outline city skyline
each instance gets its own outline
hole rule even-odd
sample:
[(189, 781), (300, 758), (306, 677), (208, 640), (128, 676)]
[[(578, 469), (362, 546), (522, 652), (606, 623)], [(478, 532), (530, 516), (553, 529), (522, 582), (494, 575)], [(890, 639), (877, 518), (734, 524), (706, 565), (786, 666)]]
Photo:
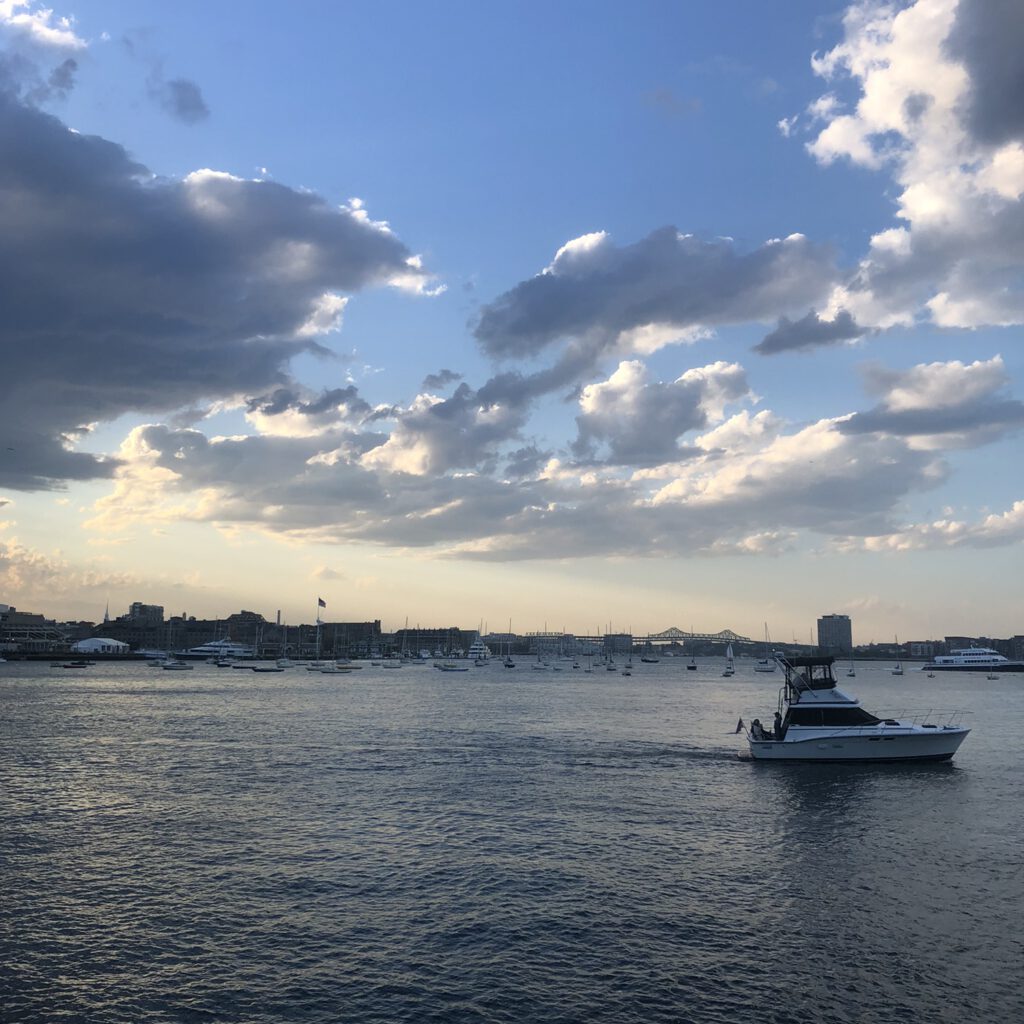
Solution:
[(824, 609), (851, 615), (857, 636), (1019, 635), (1024, 501), (1019, 482), (1024, 381), (1022, 250), (1024, 231), (1024, 105), (1017, 68), (1024, 21), (1015, 5), (929, 0), (891, 5), (797, 1), (780, 11), (746, 0), (724, 8), (661, 2), (496, 6), (309, 3), (301, 19), (270, 5), (63, 4), (0, 0), (0, 278), (7, 316), (0, 330), (0, 602), (73, 621), (138, 598), (207, 618), (224, 608), (281, 609), (285, 621), (307, 621), (318, 594), (341, 620), (436, 621), (594, 630), (600, 622), (644, 633), (702, 623), (752, 636), (810, 637)]
[[(69, 620), (47, 614), (44, 608), (19, 608), (0, 602), (0, 629), (8, 612), (16, 611), (22, 616), (37, 616), (57, 625), (80, 627), (89, 622), (92, 629), (80, 635), (101, 636), (108, 625), (115, 634), (122, 626), (141, 625), (148, 629), (176, 622), (180, 624), (191, 623), (223, 624), (224, 628), (203, 640), (221, 639), (220, 633), (232, 634), (231, 622), (250, 624), (259, 619), (269, 628), (279, 630), (320, 628), (373, 625), (384, 636), (454, 630), (483, 637), (615, 637), (631, 636), (638, 641), (683, 642), (690, 638), (724, 644), (734, 641), (761, 652), (765, 637), (738, 633), (727, 624), (719, 628), (681, 627), (676, 624), (654, 629), (619, 628), (614, 622), (599, 624), (592, 629), (560, 630), (545, 622), (541, 626), (510, 629), (483, 621), (477, 624), (432, 620), (391, 624), (371, 613), (348, 619), (331, 617), (319, 597), (316, 603), (317, 616), (289, 621), (277, 610), (271, 613), (245, 608), (211, 616), (196, 616), (185, 610), (179, 612), (153, 603), (134, 601), (121, 614), (106, 607), (100, 619)], [(1002, 636), (989, 629), (971, 634), (954, 630), (938, 635), (921, 636), (855, 637), (851, 632), (852, 620), (845, 614), (828, 613), (820, 616), (807, 636), (768, 636), (770, 644), (815, 648), (840, 655), (854, 649), (873, 647), (890, 648), (976, 640), (1020, 641), (1020, 632)], [(143, 646), (160, 643), (154, 637)], [(834, 634), (838, 628), (839, 638), (837, 643)]]

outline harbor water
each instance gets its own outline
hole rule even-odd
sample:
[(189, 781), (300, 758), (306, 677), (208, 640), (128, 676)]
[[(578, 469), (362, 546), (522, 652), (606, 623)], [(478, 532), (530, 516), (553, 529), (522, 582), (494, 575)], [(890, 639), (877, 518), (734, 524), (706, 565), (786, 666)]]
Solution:
[(731, 680), (712, 659), (691, 673), (680, 658), (635, 666), (631, 677), (609, 672), (504, 670), (500, 661), (459, 674), (418, 667), (323, 676), (296, 667), (275, 675), (197, 665), (192, 672), (165, 672), (141, 662), (70, 670), (14, 662), (0, 666), (0, 1021), (108, 1024), (159, 1022), (418, 1024), (425, 1022), (885, 1022), (1024, 1020), (1021, 780), (1024, 774), (1024, 674), (991, 680), (963, 674), (889, 676), (888, 665), (860, 665), (849, 687), (871, 711), (962, 709), (973, 730), (952, 762), (926, 765), (785, 765), (741, 760), (736, 718), (771, 720), (781, 679), (740, 660)]

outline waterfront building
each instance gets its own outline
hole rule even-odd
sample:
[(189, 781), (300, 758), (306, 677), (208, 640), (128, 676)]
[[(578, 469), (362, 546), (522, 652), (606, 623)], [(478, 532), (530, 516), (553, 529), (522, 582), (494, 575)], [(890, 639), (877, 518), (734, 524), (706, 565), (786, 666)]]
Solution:
[(630, 655), (633, 649), (633, 636), (628, 633), (620, 633), (618, 634), (611, 633), (603, 635), (603, 653), (609, 656), (618, 655)]
[(0, 605), (0, 652), (14, 652), (43, 653), (65, 649), (67, 645), (66, 635), (53, 620), (46, 619), (44, 615), (35, 613), (19, 612), (14, 606)]
[(817, 621), (818, 647), (822, 654), (849, 655), (852, 650), (852, 625), (849, 615), (833, 613), (821, 616)]

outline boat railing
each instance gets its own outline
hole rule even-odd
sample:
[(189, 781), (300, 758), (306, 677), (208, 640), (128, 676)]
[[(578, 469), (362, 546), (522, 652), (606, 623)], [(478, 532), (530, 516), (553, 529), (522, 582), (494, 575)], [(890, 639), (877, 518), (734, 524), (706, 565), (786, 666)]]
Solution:
[(960, 725), (963, 717), (973, 713), (960, 709), (933, 709), (924, 710), (916, 709), (908, 709), (897, 711), (874, 712), (884, 725), (893, 725), (897, 723), (903, 726), (909, 725), (945, 727), (955, 727)]

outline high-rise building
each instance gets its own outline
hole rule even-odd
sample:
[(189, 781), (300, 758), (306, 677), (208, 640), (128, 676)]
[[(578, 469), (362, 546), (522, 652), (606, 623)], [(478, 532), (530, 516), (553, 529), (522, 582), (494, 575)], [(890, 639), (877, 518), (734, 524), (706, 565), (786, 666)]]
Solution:
[(821, 652), (825, 654), (849, 654), (852, 650), (852, 628), (850, 616), (842, 614), (831, 614), (820, 617), (817, 621), (818, 645)]

